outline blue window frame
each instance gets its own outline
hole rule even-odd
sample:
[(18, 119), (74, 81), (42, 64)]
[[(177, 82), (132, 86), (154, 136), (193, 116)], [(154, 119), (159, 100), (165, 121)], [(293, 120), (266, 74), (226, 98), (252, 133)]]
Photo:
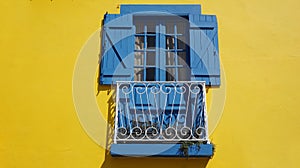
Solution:
[[(100, 72), (99, 84), (117, 84), (117, 105), (116, 110), (114, 143), (111, 149), (111, 155), (118, 156), (123, 154), (134, 156), (152, 155), (157, 156), (178, 156), (178, 145), (171, 147), (161, 142), (167, 141), (174, 142), (180, 140), (194, 140), (207, 141), (207, 128), (205, 98), (205, 86), (220, 86), (219, 52), (218, 45), (218, 31), (216, 15), (202, 15), (200, 5), (121, 5), (120, 14), (108, 14), (104, 15), (102, 34)], [(211, 144), (203, 144), (201, 150), (192, 152), (192, 156), (211, 156), (213, 152)], [(143, 146), (147, 151), (140, 151), (141, 143), (150, 142), (154, 144)], [(156, 152), (163, 146), (169, 149), (158, 154), (152, 152)], [(118, 144), (118, 140), (126, 144)], [(190, 134), (184, 134), (188, 129)], [(169, 133), (170, 129), (174, 133)]]
[(187, 49), (185, 42), (185, 38), (187, 38), (188, 28), (186, 21), (181, 21), (185, 19), (184, 18), (173, 16), (158, 16), (154, 17), (150, 16), (134, 16), (134, 24), (136, 28), (135, 41), (134, 76), (134, 81), (180, 81), (187, 80), (187, 73), (188, 65), (186, 64), (187, 58)]
[[(203, 15), (199, 13), (200, 9), (199, 5), (146, 5), (141, 7), (141, 5), (121, 5), (121, 14), (106, 14), (104, 20), (102, 38), (102, 53), (99, 84), (114, 84), (118, 81), (131, 81), (135, 80), (140, 81), (205, 81), (207, 86), (220, 86), (220, 70), (218, 40), (218, 30), (216, 16), (212, 15)], [(198, 9), (198, 13), (194, 12)]]

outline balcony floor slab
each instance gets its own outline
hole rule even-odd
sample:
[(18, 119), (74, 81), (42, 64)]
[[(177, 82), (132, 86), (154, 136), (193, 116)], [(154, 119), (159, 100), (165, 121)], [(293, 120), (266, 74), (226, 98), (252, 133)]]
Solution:
[(110, 152), (113, 157), (120, 157), (124, 156), (131, 157), (188, 157), (211, 157), (213, 154), (213, 145), (211, 144), (200, 144), (200, 147), (196, 145), (189, 146), (188, 150), (188, 154), (184, 154), (183, 149), (181, 144), (113, 144), (112, 143)]

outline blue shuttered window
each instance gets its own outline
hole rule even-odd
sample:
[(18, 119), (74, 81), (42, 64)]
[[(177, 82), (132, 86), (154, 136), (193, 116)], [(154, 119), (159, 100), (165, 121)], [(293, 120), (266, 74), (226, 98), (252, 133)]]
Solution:
[[(114, 128), (114, 142), (111, 147), (111, 155), (116, 156), (120, 155), (143, 156), (147, 155), (162, 156), (179, 156), (180, 146), (175, 146), (171, 151), (155, 153), (152, 149), (156, 149), (166, 145), (161, 143), (180, 143), (184, 141), (197, 141), (205, 143), (209, 142), (207, 125), (205, 86), (220, 86), (220, 67), (218, 43), (218, 30), (216, 16), (210, 15), (202, 15), (200, 5), (121, 5), (120, 14), (106, 14), (103, 20), (100, 73), (99, 84), (116, 84), (116, 108)], [(194, 152), (191, 156), (211, 156), (213, 152), (212, 144), (207, 144), (207, 151), (202, 145), (200, 151)], [(144, 143), (151, 143), (151, 147), (144, 150)], [(128, 145), (131, 149), (125, 149)]]
[[(218, 29), (216, 16), (212, 15), (192, 14), (187, 13), (179, 16), (174, 15), (161, 15), (153, 16), (153, 11), (150, 15), (132, 14), (105, 14), (102, 36), (102, 53), (99, 84), (114, 84), (118, 81), (178, 81), (182, 80), (187, 81), (205, 81), (207, 86), (220, 86), (220, 66), (218, 42)], [(129, 6), (125, 11), (129, 12), (135, 6)], [(179, 31), (183, 26), (186, 30), (181, 33)], [(151, 46), (149, 42), (153, 42), (153, 46)], [(139, 40), (140, 46), (136, 45)], [(149, 31), (151, 25), (153, 30)], [(180, 43), (184, 41), (186, 45)], [(181, 41), (183, 36), (185, 40)], [(185, 63), (179, 61), (184, 61)]]
[(135, 45), (135, 60), (134, 69), (135, 75), (134, 80), (137, 81), (185, 81), (189, 80), (186, 69), (189, 69), (187, 63), (187, 53), (186, 40), (187, 36), (188, 23), (185, 18), (174, 16), (138, 16), (134, 18), (134, 25), (136, 26)]

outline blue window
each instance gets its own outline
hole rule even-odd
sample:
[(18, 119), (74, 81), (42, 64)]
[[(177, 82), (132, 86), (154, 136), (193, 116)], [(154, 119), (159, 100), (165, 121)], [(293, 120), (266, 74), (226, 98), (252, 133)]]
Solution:
[[(111, 150), (111, 155), (143, 156), (147, 155), (164, 156), (177, 156), (181, 141), (195, 141), (208, 142), (205, 90), (205, 86), (220, 86), (217, 22), (215, 15), (202, 15), (200, 5), (121, 5), (121, 14), (105, 14), (103, 22), (103, 28), (101, 38), (101, 59), (99, 84), (116, 84), (116, 108), (114, 138)], [(211, 144), (202, 144), (201, 151), (190, 151), (193, 156), (212, 156), (212, 148)], [(166, 147), (165, 151), (157, 153), (162, 147)], [(147, 149), (141, 151), (141, 147)], [(173, 148), (169, 146), (175, 144)]]
[(180, 81), (189, 80), (187, 77), (188, 72), (186, 71), (189, 69), (186, 63), (187, 49), (185, 41), (186, 41), (188, 31), (187, 26), (186, 19), (181, 17), (171, 16), (134, 16), (134, 24), (136, 28), (135, 39), (135, 48), (134, 55), (135, 53), (134, 66), (134, 81)]
[[(102, 52), (99, 84), (114, 84), (118, 81), (205, 81), (207, 86), (220, 86), (220, 73), (218, 41), (218, 33), (216, 16), (212, 15), (204, 15), (200, 14), (200, 7), (196, 5), (147, 5), (143, 6), (137, 5), (121, 5), (121, 14), (106, 14), (104, 18), (102, 37)], [(147, 10), (157, 12), (147, 12)]]

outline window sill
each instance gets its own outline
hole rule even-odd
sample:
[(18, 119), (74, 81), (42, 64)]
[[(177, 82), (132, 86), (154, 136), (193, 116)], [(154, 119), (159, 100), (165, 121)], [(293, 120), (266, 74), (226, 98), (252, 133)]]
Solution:
[(194, 145), (189, 147), (187, 156), (186, 154), (185, 156), (181, 147), (181, 144), (113, 144), (112, 143), (110, 152), (112, 157), (119, 157), (123, 156), (132, 157), (197, 157), (211, 157), (214, 153), (212, 144), (200, 144), (200, 149), (198, 146)]

